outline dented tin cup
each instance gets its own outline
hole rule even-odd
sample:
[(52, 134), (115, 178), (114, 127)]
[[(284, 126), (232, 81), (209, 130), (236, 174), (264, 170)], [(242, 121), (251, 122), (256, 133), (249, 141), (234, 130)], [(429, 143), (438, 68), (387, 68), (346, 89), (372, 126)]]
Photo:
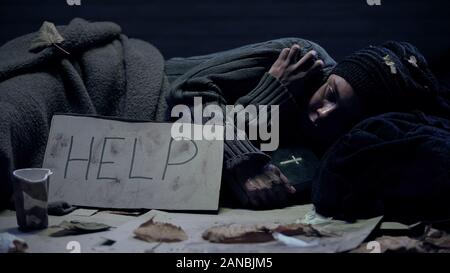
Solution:
[(20, 229), (24, 230), (43, 229), (48, 227), (48, 214), (47, 210), (48, 200), (49, 178), (52, 173), (50, 169), (36, 168), (29, 168), (25, 169), (18, 169), (13, 172), (14, 181), (13, 185), (14, 191), (14, 196), (17, 220)]

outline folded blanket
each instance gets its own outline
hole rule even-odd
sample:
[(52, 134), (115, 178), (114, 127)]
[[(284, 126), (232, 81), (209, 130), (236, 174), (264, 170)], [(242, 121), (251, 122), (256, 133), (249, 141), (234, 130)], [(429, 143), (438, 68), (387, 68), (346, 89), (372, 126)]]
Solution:
[(167, 109), (165, 100), (166, 92), (169, 88), (164, 72), (164, 59), (158, 50), (150, 44), (140, 40), (128, 38), (122, 34), (119, 26), (109, 22), (90, 23), (82, 19), (73, 19), (68, 26), (56, 27), (64, 40), (59, 46), (71, 54), (70, 56), (52, 45), (37, 52), (28, 51), (37, 33), (29, 34), (18, 38), (0, 47), (0, 207), (6, 207), (11, 196), (11, 174), (14, 169), (29, 167), (39, 167), (43, 159), (52, 115), (57, 112), (104, 115), (143, 120), (163, 120)]
[(313, 183), (313, 202), (318, 213), (323, 215), (351, 221), (358, 218), (366, 218), (383, 215), (396, 221), (413, 222), (423, 220), (433, 221), (450, 218), (450, 120), (417, 112), (415, 113), (390, 113), (367, 119), (358, 125), (334, 144), (323, 158), (316, 177)]

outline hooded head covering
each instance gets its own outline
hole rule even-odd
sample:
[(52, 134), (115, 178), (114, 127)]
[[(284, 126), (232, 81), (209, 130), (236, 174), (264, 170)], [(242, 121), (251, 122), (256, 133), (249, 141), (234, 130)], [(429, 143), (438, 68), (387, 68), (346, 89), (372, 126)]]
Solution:
[(432, 109), (437, 110), (435, 105), (440, 104), (439, 91), (439, 83), (429, 68), (426, 60), (416, 47), (406, 42), (400, 42), (390, 41), (378, 46), (369, 46), (350, 55), (336, 65), (332, 73), (342, 77), (350, 84), (359, 98), (363, 101), (368, 113), (375, 114), (394, 111), (415, 110), (421, 110), (426, 112)]

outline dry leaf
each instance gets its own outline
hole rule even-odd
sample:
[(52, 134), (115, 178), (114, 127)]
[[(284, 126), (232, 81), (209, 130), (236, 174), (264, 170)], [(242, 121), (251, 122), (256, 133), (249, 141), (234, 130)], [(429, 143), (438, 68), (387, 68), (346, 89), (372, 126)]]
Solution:
[(203, 233), (202, 237), (206, 240), (217, 243), (255, 243), (266, 242), (274, 240), (272, 233), (274, 232), (278, 232), (284, 235), (291, 236), (300, 235), (316, 237), (321, 237), (322, 234), (309, 225), (297, 223), (293, 224), (280, 225), (272, 224), (265, 225), (263, 224), (246, 225), (240, 224), (233, 224), (211, 227)]
[(415, 56), (411, 55), (409, 59), (408, 58), (408, 62), (414, 66), (414, 67), (418, 67), (417, 62), (417, 60)]
[(55, 26), (53, 23), (45, 21), (37, 33), (37, 35), (33, 41), (30, 47), (30, 51), (38, 51), (49, 46), (59, 44), (64, 41), (64, 38), (60, 35)]
[(150, 220), (140, 225), (134, 232), (136, 238), (149, 242), (178, 242), (186, 240), (188, 237), (182, 228), (169, 223), (155, 222), (152, 217)]
[(424, 242), (430, 244), (435, 247), (440, 248), (446, 249), (450, 249), (450, 235), (445, 232), (446, 231), (441, 231), (436, 229), (430, 228), (426, 235), (424, 239)]
[(397, 72), (396, 65), (395, 67), (395, 62), (391, 59), (389, 55), (387, 55), (383, 57), (383, 59), (386, 65), (390, 67), (390, 71), (392, 74), (396, 74)]
[(19, 238), (16, 236), (9, 233), (0, 233), (0, 253), (20, 253), (24, 252), (28, 249), (28, 245), (27, 244), (23, 239)]
[(313, 237), (321, 237), (324, 235), (309, 225), (299, 223), (295, 223), (293, 224), (279, 225), (278, 227), (273, 230), (273, 231), (281, 233), (288, 236), (303, 235)]
[(227, 225), (217, 226), (207, 229), (201, 236), (206, 240), (217, 243), (252, 243), (265, 242), (273, 240), (272, 236), (264, 225), (250, 225), (232, 224)]
[[(371, 242), (375, 242), (379, 244), (379, 253), (392, 252), (427, 252), (423, 246), (421, 241), (405, 236), (383, 236), (377, 238)], [(360, 245), (357, 249), (350, 251), (353, 253), (369, 253), (376, 250), (373, 247), (368, 245), (370, 242), (368, 243), (364, 243)]]
[(382, 237), (377, 239), (376, 241), (380, 243), (382, 252), (423, 252), (423, 249), (421, 245), (421, 242), (415, 239), (410, 238), (406, 236), (390, 237), (392, 236), (384, 236)]
[(62, 221), (59, 225), (51, 227), (57, 230), (49, 235), (52, 237), (59, 237), (73, 235), (85, 234), (90, 233), (101, 232), (110, 229), (110, 226), (105, 224), (92, 222), (70, 221)]

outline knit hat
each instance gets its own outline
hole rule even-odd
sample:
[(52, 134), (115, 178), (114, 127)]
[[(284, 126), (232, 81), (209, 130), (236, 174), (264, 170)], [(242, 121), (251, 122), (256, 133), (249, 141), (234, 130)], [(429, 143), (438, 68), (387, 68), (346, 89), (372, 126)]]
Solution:
[(416, 47), (406, 42), (400, 42), (390, 41), (378, 46), (371, 46), (353, 53), (337, 64), (332, 73), (342, 77), (351, 85), (355, 92), (365, 104), (369, 114), (375, 114), (390, 111), (398, 111), (430, 108), (437, 94), (439, 86), (438, 82), (430, 70), (424, 56), (420, 53)]

